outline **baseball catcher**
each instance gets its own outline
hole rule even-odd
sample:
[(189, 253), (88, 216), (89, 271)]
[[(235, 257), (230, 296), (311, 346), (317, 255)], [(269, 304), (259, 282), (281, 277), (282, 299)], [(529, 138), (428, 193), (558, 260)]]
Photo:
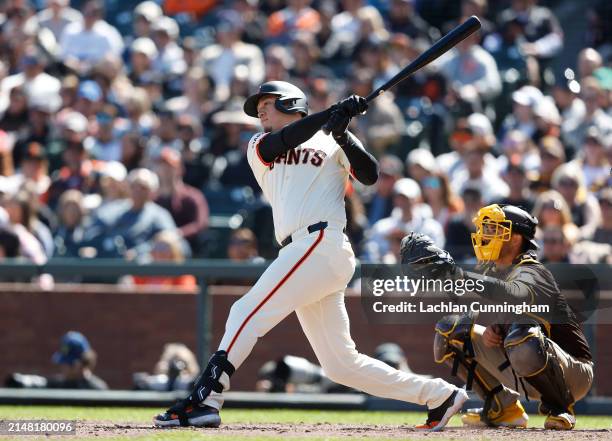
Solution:
[(472, 235), (473, 247), (477, 258), (484, 270), (483, 274), (462, 270), (455, 266), (447, 252), (435, 247), (427, 237), (416, 235), (407, 236), (402, 248), (402, 264), (420, 263), (418, 271), (430, 278), (450, 277), (479, 280), (485, 288), (481, 295), (510, 303), (524, 302), (549, 306), (550, 313), (541, 316), (531, 313), (500, 315), (495, 324), (485, 327), (475, 323), (472, 315), (448, 315), (435, 324), (434, 355), (436, 363), (450, 363), (453, 367), (453, 372), (466, 382), (466, 388), (473, 388), (484, 401), (483, 408), (468, 410), (461, 418), (467, 426), (526, 427), (529, 419), (518, 399), (522, 396), (540, 401), (539, 411), (546, 416), (545, 429), (571, 430), (575, 425), (573, 404), (589, 392), (593, 378), (593, 362), (586, 339), (575, 317), (549, 270), (536, 259), (534, 234), (538, 220), (517, 206), (490, 205), (480, 209), (473, 221), (477, 230)]
[[(349, 321), (344, 301), (344, 291), (355, 270), (355, 258), (349, 241), (344, 232), (346, 221), (344, 194), (349, 175), (367, 186), (375, 183), (378, 176), (378, 163), (355, 136), (347, 130), (351, 118), (368, 110), (363, 97), (351, 96), (321, 112), (309, 115), (306, 96), (298, 87), (282, 81), (272, 81), (262, 84), (258, 92), (245, 101), (244, 110), (248, 115), (259, 118), (264, 131), (254, 135), (248, 145), (247, 158), (255, 177), (272, 207), (276, 238), (282, 246), (278, 258), (274, 260), (254, 286), (232, 306), (221, 342), (188, 397), (154, 418), (156, 426), (185, 426), (218, 427), (221, 421), (219, 414), (223, 401), (223, 392), (229, 389), (231, 376), (251, 352), (258, 339), (294, 311), (325, 373), (332, 381), (378, 396), (427, 405), (430, 410), (426, 428), (438, 430), (444, 427), (452, 415), (458, 412), (467, 398), (466, 392), (440, 379), (428, 379), (398, 370), (380, 361), (359, 353), (350, 335)], [(321, 129), (324, 125), (331, 132), (328, 136)]]

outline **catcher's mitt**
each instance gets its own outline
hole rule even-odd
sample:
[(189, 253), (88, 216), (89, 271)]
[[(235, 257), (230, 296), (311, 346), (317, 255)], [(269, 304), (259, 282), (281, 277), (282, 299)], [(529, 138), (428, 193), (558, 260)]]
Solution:
[(403, 273), (414, 278), (423, 276), (427, 278), (434, 279), (448, 277), (454, 275), (456, 270), (456, 265), (454, 260), (448, 252), (436, 246), (430, 237), (420, 233), (412, 232), (404, 237), (401, 242), (400, 254)]

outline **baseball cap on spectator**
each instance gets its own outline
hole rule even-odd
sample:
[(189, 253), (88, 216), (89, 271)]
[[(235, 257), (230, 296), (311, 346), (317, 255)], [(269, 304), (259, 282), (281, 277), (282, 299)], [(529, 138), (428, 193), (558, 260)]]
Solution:
[(52, 355), (52, 361), (57, 364), (65, 364), (72, 365), (77, 361), (82, 360), (84, 354), (92, 349), (86, 337), (79, 332), (74, 331), (70, 331), (63, 336), (61, 340), (60, 350)]
[(96, 102), (102, 99), (103, 94), (101, 89), (98, 83), (92, 80), (87, 80), (80, 83), (78, 90), (78, 96), (85, 99), (89, 101)]
[(437, 169), (436, 161), (433, 155), (429, 150), (422, 148), (418, 148), (411, 151), (408, 155), (406, 161), (407, 165), (417, 165), (421, 167), (425, 170), (430, 173), (434, 173)]
[(171, 18), (166, 16), (162, 16), (153, 22), (152, 29), (153, 32), (160, 32), (164, 33), (169, 37), (174, 40), (179, 36), (179, 29), (177, 24), (175, 20)]
[(551, 136), (545, 136), (540, 142), (541, 155), (548, 155), (561, 160), (565, 161), (566, 157), (564, 148), (559, 139), (555, 137)]
[(54, 94), (36, 94), (29, 97), (28, 101), (28, 105), (30, 109), (35, 110), (49, 114), (52, 114), (58, 111), (61, 107), (62, 102), (61, 98), (58, 94), (52, 93)]
[(379, 163), (379, 167), (380, 173), (386, 175), (396, 177), (401, 177), (403, 173), (403, 167), (402, 163), (396, 156), (390, 155), (385, 155), (380, 159)]
[(106, 177), (118, 182), (122, 182), (126, 179), (127, 175), (127, 170), (123, 164), (117, 161), (109, 161), (104, 164), (99, 172), (101, 177)]
[(561, 125), (562, 119), (553, 98), (549, 96), (543, 96), (536, 104), (534, 110), (534, 115), (540, 118), (546, 122), (552, 124), (557, 125)]
[(494, 135), (493, 127), (488, 117), (483, 114), (479, 113), (473, 113), (467, 117), (467, 122), (468, 126), (473, 134), (477, 136), (484, 137), (489, 137)]
[(141, 17), (151, 23), (163, 16), (163, 12), (161, 8), (158, 4), (153, 1), (148, 0), (138, 4), (134, 10), (134, 17)]
[(258, 120), (245, 114), (241, 109), (230, 109), (221, 111), (214, 114), (211, 121), (215, 124), (234, 124), (254, 126), (258, 126)]
[(417, 199), (421, 197), (421, 191), (419, 186), (417, 182), (410, 178), (402, 178), (397, 181), (394, 185), (393, 190), (395, 194), (404, 196), (410, 199)]
[(70, 112), (64, 120), (64, 127), (69, 130), (79, 133), (85, 132), (87, 130), (88, 122), (87, 118), (79, 112)]
[(153, 192), (157, 191), (159, 187), (159, 180), (156, 174), (149, 170), (144, 168), (139, 168), (131, 171), (128, 175), (128, 181), (130, 185), (139, 184), (144, 186)]
[(147, 37), (140, 37), (133, 41), (132, 45), (130, 47), (131, 53), (141, 53), (151, 60), (155, 59), (158, 55), (158, 51), (154, 41)]
[(536, 87), (527, 85), (522, 87), (514, 92), (513, 91), (512, 97), (513, 101), (521, 105), (529, 107), (534, 108), (542, 98), (543, 96), (542, 92)]
[(604, 146), (604, 139), (603, 135), (599, 129), (598, 127), (593, 125), (587, 128), (584, 138), (585, 143), (588, 142), (592, 141), (597, 144), (601, 146)]

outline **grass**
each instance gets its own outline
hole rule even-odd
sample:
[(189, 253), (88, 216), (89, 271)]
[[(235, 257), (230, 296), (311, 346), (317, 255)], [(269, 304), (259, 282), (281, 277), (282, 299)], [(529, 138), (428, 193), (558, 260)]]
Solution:
[[(223, 423), (228, 424), (266, 424), (270, 423), (291, 424), (310, 424), (325, 423), (387, 425), (413, 425), (423, 422), (426, 417), (425, 413), (415, 412), (346, 411), (288, 410), (284, 409), (262, 410), (227, 409), (223, 411)], [(148, 408), (71, 407), (65, 406), (0, 406), (0, 419), (61, 419), (95, 421), (111, 421), (119, 423), (131, 422), (141, 424), (149, 424), (153, 415), (160, 409)], [(190, 430), (149, 432), (144, 436), (122, 436), (96, 437), (105, 441), (124, 441), (129, 439), (185, 441), (193, 439), (212, 439), (225, 441), (236, 440), (260, 441), (272, 439), (266, 436), (239, 436), (219, 433)], [(579, 416), (577, 429), (612, 429), (612, 416)], [(348, 440), (344, 437), (306, 437), (290, 436), (291, 441), (315, 441), (324, 440), (333, 441)], [(543, 416), (530, 416), (530, 427), (542, 427)], [(366, 440), (385, 441), (389, 438), (378, 438), (366, 437), (360, 438), (350, 437), (351, 441)], [(94, 437), (82, 438), (71, 436), (59, 438), (64, 440), (90, 439)], [(450, 426), (457, 426), (461, 424), (456, 416), (451, 422)], [(489, 439), (490, 433), (484, 433), (478, 441)], [(434, 440), (439, 441), (446, 439), (436, 436)], [(410, 440), (408, 432), (405, 440)], [(14, 439), (27, 439), (22, 436)], [(29, 436), (28, 440), (37, 439)], [(278, 434), (274, 439), (279, 439)]]

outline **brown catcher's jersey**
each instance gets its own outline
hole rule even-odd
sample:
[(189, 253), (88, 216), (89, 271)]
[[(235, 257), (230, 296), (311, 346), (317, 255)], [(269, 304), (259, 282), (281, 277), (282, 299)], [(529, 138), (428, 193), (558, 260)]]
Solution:
[[(540, 262), (536, 260), (535, 253), (528, 252), (516, 258), (516, 263), (505, 278), (505, 282), (518, 282), (527, 287), (531, 297), (527, 302), (537, 305), (549, 305), (549, 313), (535, 314), (528, 311), (523, 314), (538, 321), (547, 336), (573, 357), (583, 360), (592, 360), (592, 356), (585, 336), (575, 315), (557, 284), (551, 272)], [(501, 325), (502, 329), (507, 330), (509, 320), (504, 320), (505, 325)]]

